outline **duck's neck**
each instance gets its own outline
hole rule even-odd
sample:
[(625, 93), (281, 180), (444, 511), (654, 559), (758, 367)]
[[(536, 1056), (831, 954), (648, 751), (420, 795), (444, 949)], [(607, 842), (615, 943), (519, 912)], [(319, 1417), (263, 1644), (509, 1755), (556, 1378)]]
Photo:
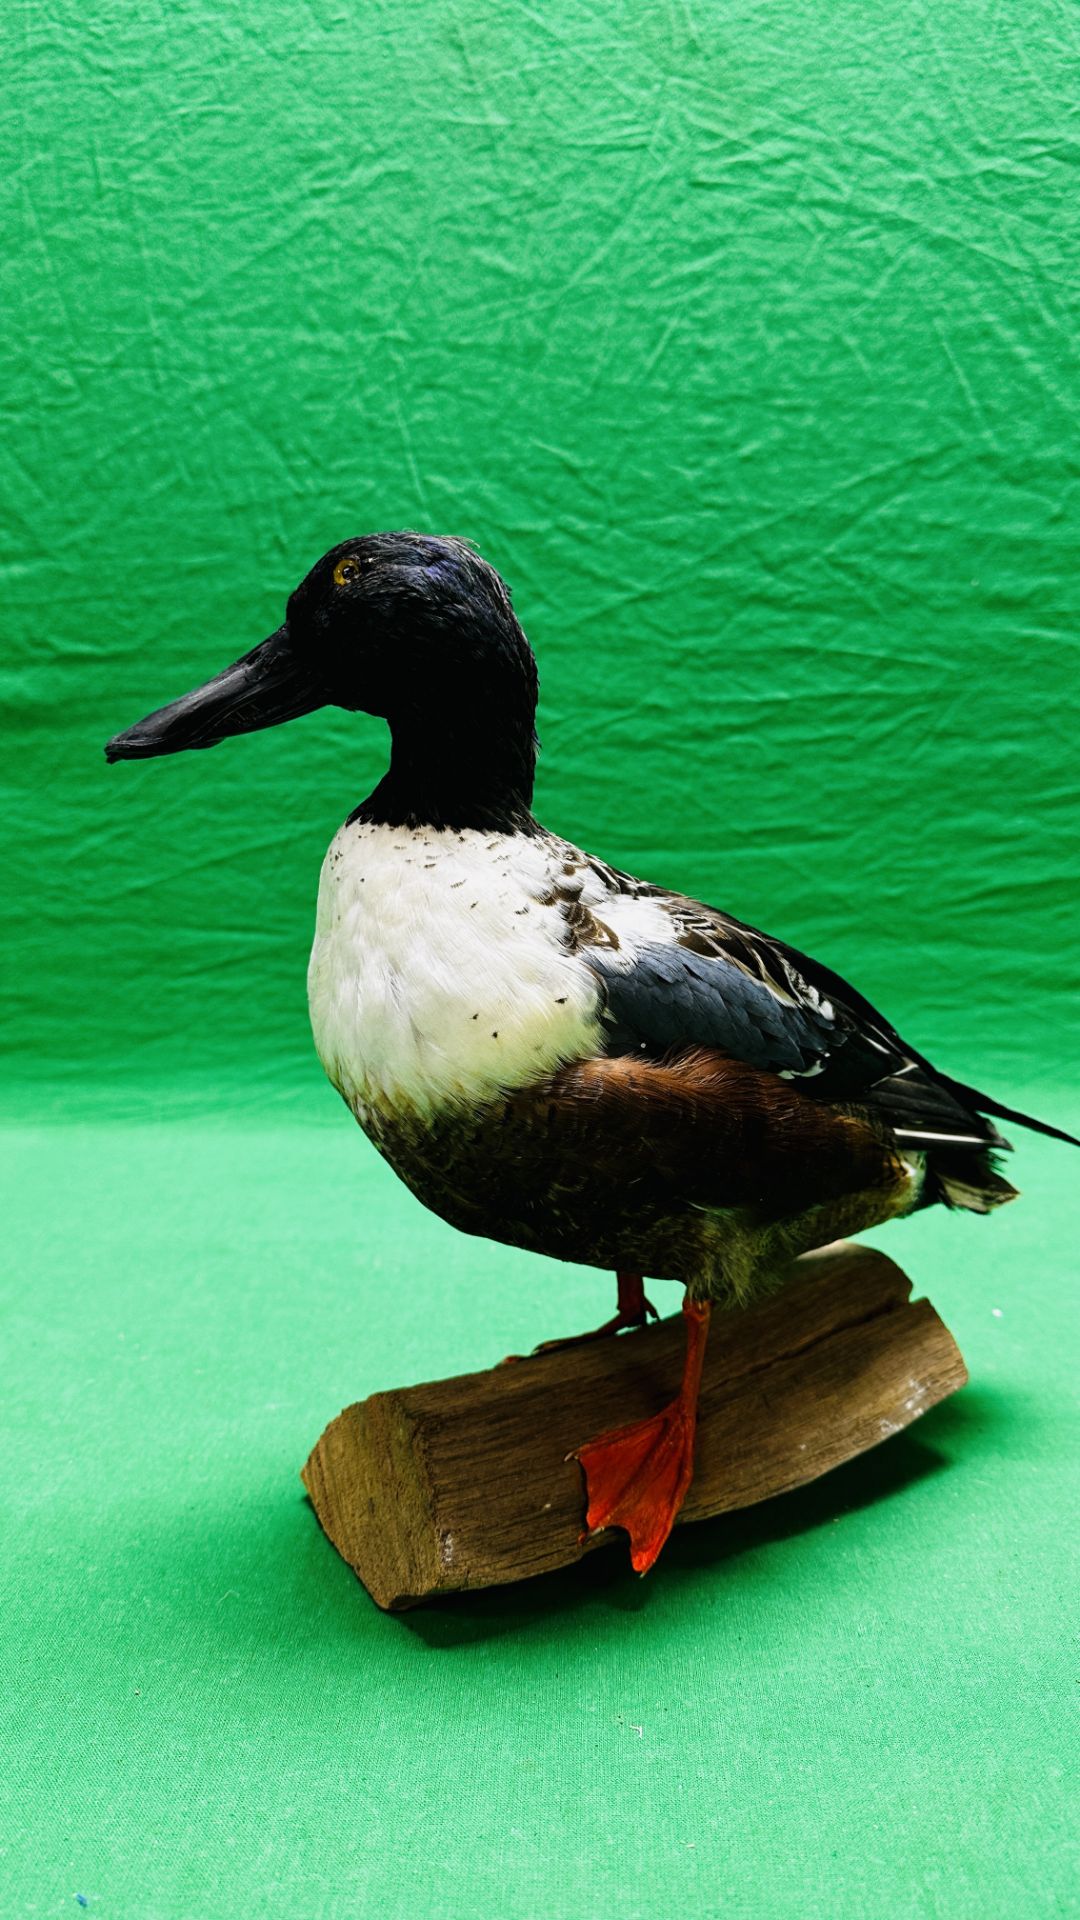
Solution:
[(443, 714), (407, 713), (391, 718), (391, 759), (389, 769), (372, 793), (350, 817), (366, 824), (534, 834), (540, 830), (531, 812), (537, 746), (531, 707), (528, 712), (492, 714), (458, 709)]

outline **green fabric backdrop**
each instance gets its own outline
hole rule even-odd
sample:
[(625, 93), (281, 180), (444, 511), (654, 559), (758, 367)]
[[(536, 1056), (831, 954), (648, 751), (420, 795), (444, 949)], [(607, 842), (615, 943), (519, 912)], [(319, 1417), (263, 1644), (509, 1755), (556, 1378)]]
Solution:
[(968, 1394), (856, 1469), (758, 1515), (681, 1535), (643, 1587), (612, 1556), (537, 1588), (394, 1622), (377, 1615), (318, 1534), (294, 1475), (326, 1418), (372, 1388), (468, 1366), (603, 1312), (605, 1282), (458, 1239), (396, 1188), (323, 1084), (307, 1032), (303, 978), (322, 849), (384, 763), (379, 725), (327, 712), (205, 755), (106, 770), (103, 739), (260, 639), (315, 556), (345, 534), (395, 524), (469, 535), (506, 574), (542, 665), (540, 814), (609, 859), (711, 898), (845, 970), (944, 1066), (1075, 1127), (1077, 469), (1075, 23), (1050, 0), (1019, 9), (750, 0), (527, 8), (468, 0), (146, 6), (15, 3), (1, 128), (8, 238), (0, 263), (10, 342), (0, 466), (4, 505), (6, 1253), (8, 1544), (1, 1571), (17, 1787), (0, 1844), (4, 1913), (213, 1920), (262, 1914), (581, 1920), (587, 1915), (1040, 1917), (1077, 1911), (1064, 1847), (1073, 1746), (1064, 1727), (1076, 1168), (1064, 1147), (1022, 1139), (1023, 1203), (995, 1222), (931, 1217), (885, 1241), (950, 1317), (976, 1378)]

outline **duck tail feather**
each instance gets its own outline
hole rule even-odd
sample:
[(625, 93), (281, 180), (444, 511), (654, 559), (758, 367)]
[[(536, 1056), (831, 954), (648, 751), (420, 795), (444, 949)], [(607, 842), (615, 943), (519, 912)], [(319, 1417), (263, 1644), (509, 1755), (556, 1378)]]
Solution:
[(1064, 1130), (1007, 1106), (969, 1086), (944, 1076), (939, 1076), (954, 1095), (977, 1112), (984, 1115), (989, 1115), (1029, 1130), (1074, 1146), (1080, 1146), (1080, 1139)]
[(985, 1215), (1018, 1196), (1018, 1189), (1002, 1176), (995, 1156), (988, 1150), (976, 1152), (959, 1148), (935, 1148), (927, 1155), (922, 1204), (928, 1205), (938, 1200), (948, 1208), (959, 1208)]

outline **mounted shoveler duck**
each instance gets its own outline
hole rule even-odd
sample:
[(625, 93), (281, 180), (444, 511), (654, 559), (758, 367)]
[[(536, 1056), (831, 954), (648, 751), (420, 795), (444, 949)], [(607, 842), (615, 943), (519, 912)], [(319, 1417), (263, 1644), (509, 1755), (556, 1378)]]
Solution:
[(1072, 1140), (939, 1072), (836, 973), (724, 913), (616, 870), (544, 829), (532, 814), (537, 667), (501, 577), (462, 540), (389, 532), (343, 542), (322, 558), (288, 599), (284, 625), (230, 668), (108, 742), (108, 760), (147, 758), (202, 747), (332, 704), (384, 717), (393, 736), (389, 771), (333, 838), (322, 871), (308, 989), (316, 1047), (329, 1077), (377, 1148), (425, 1205), (463, 1230), (618, 1274), (618, 1310), (597, 1335), (645, 1322), (644, 1275), (683, 1282), (688, 1354), (681, 1392), (662, 1414), (584, 1443), (588, 1528), (625, 1527), (638, 1571), (654, 1563), (691, 1479), (697, 1393), (711, 1308), (749, 1302), (805, 1250), (937, 1202), (986, 1214), (1016, 1194), (994, 1164), (1006, 1144), (993, 1118)]

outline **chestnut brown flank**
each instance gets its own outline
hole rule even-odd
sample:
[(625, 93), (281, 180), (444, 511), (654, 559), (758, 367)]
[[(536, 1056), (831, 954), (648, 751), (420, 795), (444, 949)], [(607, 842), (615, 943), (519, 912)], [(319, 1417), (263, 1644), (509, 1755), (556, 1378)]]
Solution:
[(868, 1190), (890, 1191), (907, 1178), (897, 1155), (868, 1117), (809, 1099), (788, 1082), (711, 1050), (692, 1049), (664, 1063), (624, 1057), (592, 1059), (567, 1066), (540, 1085), (510, 1096), (506, 1105), (514, 1115), (545, 1108), (548, 1128), (578, 1136), (592, 1163), (612, 1160), (626, 1172), (642, 1163), (670, 1189), (671, 1197), (696, 1206), (751, 1208), (763, 1220), (781, 1219), (815, 1204)]
[(745, 1301), (772, 1283), (793, 1254), (907, 1210), (916, 1194), (904, 1164), (869, 1117), (811, 1100), (787, 1082), (710, 1050), (689, 1050), (664, 1062), (597, 1058), (567, 1066), (536, 1085), (508, 1094), (479, 1113), (458, 1112), (422, 1126), (385, 1115), (369, 1126), (381, 1151), (421, 1200), (460, 1228), (571, 1261), (684, 1281), (698, 1298)]

